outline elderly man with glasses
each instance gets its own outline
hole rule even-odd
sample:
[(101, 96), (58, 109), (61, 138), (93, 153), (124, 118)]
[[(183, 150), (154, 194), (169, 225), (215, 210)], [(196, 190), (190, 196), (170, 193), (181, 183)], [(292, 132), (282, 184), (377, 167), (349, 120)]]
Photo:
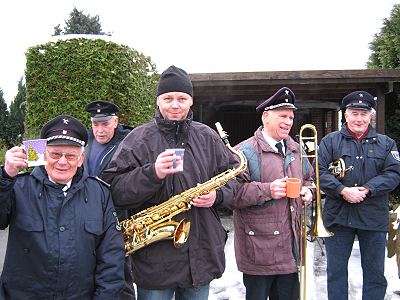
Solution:
[(122, 235), (117, 231), (115, 214), (110, 193), (106, 185), (94, 178), (89, 177), (81, 168), (84, 158), (83, 148), (87, 142), (87, 129), (76, 119), (64, 114), (51, 120), (42, 128), (40, 137), (47, 140), (45, 154), (46, 165), (35, 167), (31, 173), (20, 174), (20, 168), (27, 167), (25, 150), (19, 146), (6, 151), (4, 166), (0, 170), (0, 230), (9, 227), (9, 238), (3, 272), (0, 281), (0, 299), (117, 299), (124, 283), (123, 267), (124, 261), (124, 252)]

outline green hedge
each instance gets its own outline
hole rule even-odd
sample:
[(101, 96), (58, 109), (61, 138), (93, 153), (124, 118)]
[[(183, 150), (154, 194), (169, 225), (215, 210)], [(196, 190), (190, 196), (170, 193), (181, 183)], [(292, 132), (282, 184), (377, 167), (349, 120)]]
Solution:
[(6, 146), (3, 145), (0, 139), (0, 165), (3, 165), (4, 163), (5, 154), (7, 150)]
[(151, 119), (154, 115), (156, 103), (156, 87), (159, 76), (156, 71), (155, 65), (150, 58), (126, 46), (100, 39), (88, 39), (80, 37), (39, 45), (29, 48), (26, 54), (26, 86), (27, 90), (26, 101), (27, 105), (25, 138), (37, 138), (41, 127), (50, 119), (60, 114), (69, 114), (81, 120), (86, 126), (90, 126), (90, 115), (83, 110), (86, 104), (95, 100), (108, 100), (120, 106), (120, 122), (132, 126), (137, 126)]

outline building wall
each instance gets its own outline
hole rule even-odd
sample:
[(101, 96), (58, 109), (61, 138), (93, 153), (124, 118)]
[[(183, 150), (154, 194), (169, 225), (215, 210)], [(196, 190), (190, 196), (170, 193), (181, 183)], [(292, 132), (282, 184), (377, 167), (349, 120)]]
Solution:
[[(193, 109), (195, 121), (200, 121), (215, 129), (215, 122), (220, 122), (222, 126), (229, 136), (230, 143), (234, 145), (254, 135), (255, 130), (262, 125), (261, 116), (263, 114), (255, 112), (254, 107), (246, 106), (221, 106), (217, 108), (210, 106), (206, 107), (202, 107), (194, 105)], [(299, 133), (302, 125), (307, 124), (313, 124), (317, 130), (318, 142), (328, 133), (337, 130), (337, 111), (323, 108), (300, 108), (295, 111), (295, 120), (290, 134), (294, 139)]]

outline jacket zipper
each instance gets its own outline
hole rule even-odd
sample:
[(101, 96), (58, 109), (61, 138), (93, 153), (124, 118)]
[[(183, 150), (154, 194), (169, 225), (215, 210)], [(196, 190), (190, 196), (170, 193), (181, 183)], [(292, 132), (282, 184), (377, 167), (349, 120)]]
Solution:
[(103, 157), (100, 163), (100, 167), (101, 166), (105, 158), (116, 146), (115, 144)]

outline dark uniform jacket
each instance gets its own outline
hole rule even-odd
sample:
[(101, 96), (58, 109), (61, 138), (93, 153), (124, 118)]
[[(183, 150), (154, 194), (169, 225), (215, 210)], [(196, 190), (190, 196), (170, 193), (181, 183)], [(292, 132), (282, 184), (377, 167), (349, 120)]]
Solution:
[[(114, 154), (119, 144), (133, 128), (126, 125), (118, 124), (113, 137), (107, 144), (106, 148), (100, 156), (99, 162), (96, 165), (96, 170), (91, 170), (90, 174), (96, 174), (96, 175), (100, 174), (105, 170)], [(84, 164), (85, 170), (89, 170), (88, 164), (91, 154), (91, 149), (94, 138), (93, 131), (91, 127), (88, 131), (88, 142), (84, 152), (85, 156)]]
[(235, 196), (233, 203), (234, 211), (235, 253), (238, 269), (244, 273), (254, 275), (273, 275), (295, 273), (299, 262), (299, 236), (300, 232), (299, 225), (303, 202), (300, 197), (295, 199), (289, 199), (285, 197), (281, 199), (271, 199), (270, 183), (275, 180), (286, 176), (300, 178), (303, 185), (311, 185), (313, 170), (308, 160), (304, 159), (302, 167), (300, 156), (300, 147), (291, 137), (285, 138), (286, 152), (284, 159), (280, 154), (275, 152), (264, 138), (261, 126), (252, 137), (235, 147), (241, 150), (247, 158), (248, 168), (240, 177), (244, 182)]
[[(103, 152), (100, 156), (97, 162), (95, 170), (91, 170), (91, 175), (95, 176), (99, 176), (106, 168), (111, 160), (112, 157), (121, 141), (126, 137), (133, 128), (126, 125), (118, 124), (113, 137), (107, 144)], [(119, 297), (119, 300), (131, 299), (135, 299), (135, 293), (133, 284), (131, 260), (130, 257), (126, 257), (125, 260), (124, 271), (125, 269), (125, 283), (124, 288)], [(89, 160), (91, 156), (91, 149), (93, 142), (95, 139), (92, 128), (90, 128), (88, 132), (88, 143), (85, 149), (85, 158), (84, 162), (85, 166), (85, 170), (89, 171)], [(117, 216), (120, 221), (127, 219), (129, 217), (127, 209), (122, 209), (116, 208)]]
[[(378, 134), (373, 127), (369, 125), (368, 134), (359, 142), (353, 138), (344, 123), (341, 130), (329, 134), (322, 139), (318, 151), (320, 178), (320, 187), (326, 194), (323, 217), (325, 225), (329, 227), (335, 224), (367, 230), (388, 231), (389, 213), (388, 196), (390, 192), (396, 188), (400, 181), (400, 165), (397, 147), (394, 141), (386, 135)], [(361, 203), (352, 204), (343, 199), (340, 193), (345, 187), (353, 187), (356, 186), (363, 186), (368, 188), (370, 192)], [(340, 158), (344, 160), (346, 168), (352, 166), (352, 170), (347, 172), (344, 178), (339, 180), (329, 172), (328, 167), (330, 163)]]
[[(137, 212), (166, 201), (171, 197), (208, 180), (231, 167), (235, 160), (230, 154), (214, 130), (200, 123), (192, 121), (192, 117), (182, 121), (166, 121), (158, 111), (156, 118), (148, 123), (134, 129), (121, 143), (108, 168), (102, 175), (103, 179), (111, 184), (111, 188), (115, 203), (119, 206), (132, 207)], [(139, 287), (147, 289), (161, 289), (177, 287), (197, 287), (207, 284), (212, 280), (221, 276), (225, 268), (224, 247), (227, 235), (214, 208), (201, 208), (193, 207), (188, 211), (177, 215), (174, 220), (188, 219), (191, 223), (189, 238), (182, 248), (176, 249), (170, 239), (154, 243), (133, 253), (134, 280)], [(169, 175), (163, 180), (158, 179), (155, 170), (155, 162), (158, 155), (166, 148), (185, 148), (183, 172)], [(232, 190), (228, 184), (218, 190), (216, 202), (229, 202), (232, 198)]]
[(95, 179), (86, 177), (79, 169), (65, 197), (63, 191), (50, 182), (44, 167), (36, 167), (31, 174), (9, 178), (1, 168), (0, 175), (0, 230), (9, 227), (9, 236), (3, 272), (1, 276), (0, 289), (6, 299), (16, 300), (69, 299), (83, 300), (88, 299), (116, 299), (124, 283), (123, 265), (124, 261), (124, 252), (121, 232), (117, 231), (111, 195), (107, 187)]

